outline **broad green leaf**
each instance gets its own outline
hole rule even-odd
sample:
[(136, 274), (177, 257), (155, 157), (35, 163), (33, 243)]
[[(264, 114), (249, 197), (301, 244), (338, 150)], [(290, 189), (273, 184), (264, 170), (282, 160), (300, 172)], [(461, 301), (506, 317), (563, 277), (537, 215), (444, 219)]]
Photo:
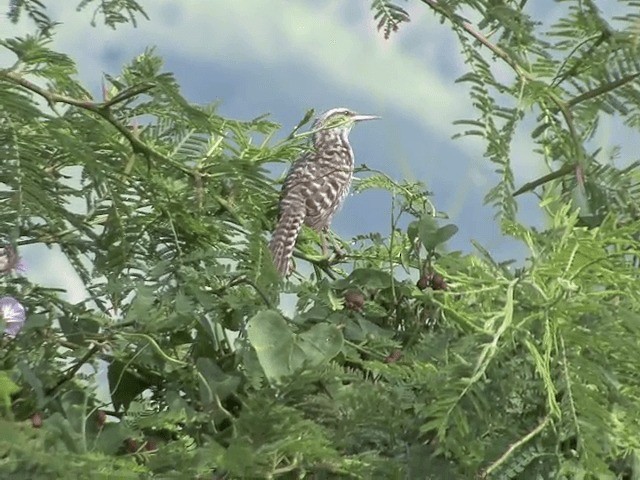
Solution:
[[(205, 403), (210, 403), (215, 401), (213, 395), (217, 395), (218, 399), (225, 399), (230, 393), (235, 393), (240, 383), (240, 378), (226, 373), (210, 358), (202, 357), (196, 361), (196, 367), (200, 373), (200, 382), (201, 400)], [(201, 383), (206, 380), (206, 384)]]
[(344, 328), (344, 336), (351, 341), (360, 342), (364, 341), (369, 336), (373, 336), (379, 338), (387, 338), (393, 336), (393, 333), (380, 327), (367, 319), (359, 317), (355, 319), (349, 319)]
[[(43, 430), (50, 432), (57, 442), (62, 442), (70, 452), (79, 453), (83, 453), (85, 444), (82, 438), (81, 433), (74, 429), (70, 423), (69, 419), (65, 418), (61, 413), (57, 412), (43, 420)], [(83, 421), (83, 417), (78, 420)]]
[(457, 233), (458, 227), (452, 224), (448, 224), (442, 227), (438, 227), (437, 222), (432, 216), (425, 215), (419, 220), (417, 225), (418, 235), (423, 245), (427, 251), (433, 251), (440, 245), (446, 242)]
[(452, 224), (448, 224), (440, 228), (439, 227), (435, 233), (433, 242), (435, 243), (435, 246), (446, 243), (449, 239), (453, 237), (458, 231), (458, 227)]
[(333, 325), (324, 323), (315, 325), (305, 332), (299, 335), (294, 334), (289, 326), (278, 312), (272, 311), (264, 311), (253, 317), (247, 325), (248, 338), (255, 350), (259, 361), (267, 377), (271, 380), (277, 382), (306, 366), (310, 367), (317, 366), (329, 361), (339, 353), (343, 344), (343, 336), (339, 329)]
[(435, 233), (438, 229), (437, 222), (432, 216), (428, 215), (423, 215), (421, 219), (418, 222), (417, 229), (418, 233), (418, 237), (423, 245), (427, 251), (433, 250), (438, 243), (434, 243), (434, 239)]
[(41, 381), (28, 363), (24, 361), (20, 361), (16, 366), (20, 372), (22, 376), (23, 381), (27, 383), (33, 390), (36, 396), (37, 402), (39, 407), (45, 403), (45, 396), (43, 386)]
[(136, 291), (136, 295), (131, 304), (125, 316), (124, 321), (129, 322), (131, 321), (136, 322), (144, 322), (148, 320), (154, 304), (154, 298), (152, 290), (146, 286), (140, 285)]
[(271, 380), (277, 381), (293, 372), (295, 363), (299, 363), (294, 360), (294, 335), (284, 319), (277, 311), (267, 310), (259, 313), (249, 320), (247, 327), (247, 336), (257, 355), (266, 376)]
[(151, 385), (138, 374), (127, 370), (127, 365), (118, 360), (114, 360), (108, 367), (107, 377), (112, 400), (117, 411), (122, 406), (126, 409), (134, 398), (135, 398), (147, 388)]
[(342, 333), (336, 326), (325, 323), (315, 325), (299, 336), (300, 341), (299, 344), (306, 356), (305, 361), (310, 365), (319, 365), (328, 361), (334, 357), (341, 351), (344, 341)]
[(107, 455), (116, 455), (122, 446), (124, 441), (134, 435), (133, 431), (121, 422), (116, 423), (112, 422), (104, 425), (96, 437), (95, 442), (95, 449)]
[(408, 225), (407, 230), (407, 235), (412, 245), (417, 237), (418, 237), (418, 231), (419, 221), (415, 220), (417, 221), (413, 221)]

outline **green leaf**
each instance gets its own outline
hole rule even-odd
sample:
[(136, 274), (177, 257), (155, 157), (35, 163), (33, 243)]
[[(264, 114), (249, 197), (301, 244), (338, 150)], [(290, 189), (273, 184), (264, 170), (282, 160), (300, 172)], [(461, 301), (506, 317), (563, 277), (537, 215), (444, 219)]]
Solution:
[(458, 232), (458, 227), (452, 224), (448, 224), (436, 230), (435, 235), (434, 242), (436, 242), (436, 246), (439, 245), (444, 244)]
[(45, 404), (45, 396), (43, 387), (40, 379), (28, 363), (24, 361), (19, 361), (16, 367), (20, 372), (22, 376), (23, 381), (29, 385), (33, 390), (36, 396), (37, 403), (39, 407)]
[(416, 234), (427, 251), (433, 251), (437, 247), (447, 241), (457, 233), (458, 227), (452, 224), (448, 224), (442, 227), (439, 227), (435, 218), (429, 215), (425, 215), (420, 218), (420, 220), (409, 225), (408, 232), (409, 238), (415, 238)]
[(259, 313), (249, 320), (247, 327), (247, 336), (256, 353), (267, 378), (276, 381), (292, 373), (293, 369), (292, 363), (299, 363), (293, 359), (294, 336), (284, 319), (277, 311), (268, 310)]
[(344, 341), (341, 331), (334, 325), (323, 323), (314, 326), (299, 336), (300, 340), (299, 344), (306, 356), (307, 365), (320, 365), (327, 362), (333, 358), (341, 351)]
[[(212, 359), (203, 357), (198, 359), (196, 363), (196, 367), (201, 375), (200, 381), (201, 401), (206, 404), (214, 402), (214, 394), (222, 401), (229, 395), (236, 392), (240, 382), (239, 377), (226, 374)], [(206, 381), (206, 384), (201, 382)]]
[(107, 375), (111, 396), (114, 406), (117, 410), (122, 406), (127, 409), (131, 401), (152, 384), (147, 382), (139, 375), (133, 373), (126, 369), (126, 365), (119, 360), (115, 360), (109, 365)]
[(438, 244), (433, 242), (435, 234), (438, 228), (436, 219), (429, 215), (423, 215), (418, 222), (417, 227), (418, 237), (427, 251), (432, 251)]
[(153, 308), (154, 298), (152, 290), (144, 285), (140, 285), (136, 292), (136, 295), (126, 313), (124, 320), (126, 322), (141, 322), (149, 319), (149, 315)]
[(29, 315), (28, 322), (25, 322), (24, 331), (28, 331), (31, 330), (45, 327), (49, 326), (51, 322), (49, 318), (46, 315), (40, 314)]
[(407, 235), (409, 239), (412, 246), (415, 240), (418, 236), (419, 231), (418, 230), (419, 225), (419, 221), (415, 220), (417, 221), (413, 221), (408, 225), (407, 230)]
[(79, 453), (83, 452), (83, 443), (82, 438), (79, 432), (73, 428), (68, 419), (64, 417), (61, 413), (57, 412), (44, 420), (43, 425), (43, 429), (49, 432), (56, 442), (62, 442), (70, 452)]
[(18, 392), (21, 389), (12, 381), (7, 372), (3, 371), (0, 371), (0, 401), (5, 408), (8, 413), (11, 403), (11, 395)]
[(277, 382), (305, 367), (314, 367), (327, 362), (337, 355), (343, 347), (343, 337), (341, 331), (333, 325), (324, 323), (315, 325), (300, 335), (294, 334), (284, 319), (278, 312), (270, 310), (261, 312), (249, 320), (247, 327), (248, 338), (268, 379)]
[(375, 338), (381, 338), (390, 337), (393, 335), (389, 331), (385, 330), (367, 319), (359, 317), (355, 319), (349, 319), (344, 328), (344, 336), (351, 341), (361, 342), (372, 336)]
[(116, 455), (125, 440), (133, 435), (131, 430), (121, 422), (117, 423), (108, 423), (103, 426), (95, 440), (95, 446), (96, 450), (108, 455)]

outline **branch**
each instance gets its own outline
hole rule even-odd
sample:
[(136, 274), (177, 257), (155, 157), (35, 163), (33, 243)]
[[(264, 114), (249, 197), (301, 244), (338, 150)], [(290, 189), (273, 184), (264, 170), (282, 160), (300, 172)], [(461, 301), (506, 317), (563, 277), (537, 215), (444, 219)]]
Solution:
[(95, 113), (107, 121), (123, 135), (130, 144), (135, 153), (139, 153), (162, 160), (175, 166), (187, 173), (191, 173), (188, 169), (175, 163), (171, 159), (140, 140), (130, 129), (115, 118), (110, 109), (113, 105), (128, 99), (135, 95), (145, 92), (152, 88), (152, 84), (146, 83), (136, 86), (117, 95), (109, 101), (102, 103), (98, 103), (86, 100), (81, 100), (53, 92), (39, 86), (16, 73), (4, 70), (0, 70), (0, 80), (4, 80), (24, 88), (42, 97), (52, 106), (57, 103), (62, 103)]
[(640, 72), (636, 72), (636, 73), (628, 75), (620, 79), (606, 84), (586, 92), (573, 98), (566, 103), (567, 107), (572, 107), (583, 101), (593, 98), (608, 92), (634, 80), (640, 76)]
[(533, 190), (538, 187), (555, 179), (566, 175), (575, 169), (578, 166), (574, 163), (575, 164), (566, 164), (559, 169), (530, 182), (528, 182), (521, 187), (512, 194), (514, 197)]
[[(434, 10), (449, 19), (453, 24), (458, 25), (513, 69), (516, 74), (521, 78), (530, 81), (536, 81), (534, 77), (527, 71), (520, 66), (509, 54), (496, 45), (492, 43), (468, 21), (459, 15), (446, 11), (437, 0), (420, 0)], [(571, 108), (576, 102), (564, 102), (549, 89), (547, 95), (560, 111), (564, 119), (573, 143), (574, 151), (577, 163), (584, 166), (585, 159), (583, 149), (577, 132), (574, 123)]]
[[(552, 86), (559, 85), (566, 79), (571, 76), (574, 76), (578, 73), (581, 66), (585, 64), (587, 68), (590, 67), (590, 60), (596, 48), (611, 35), (609, 32), (601, 32), (601, 33), (593, 35), (584, 39), (575, 46), (563, 61), (551, 83)], [(561, 75), (562, 71), (576, 52), (584, 45), (592, 41), (593, 40), (597, 40), (587, 50), (568, 71)]]
[(57, 94), (39, 86), (16, 73), (9, 71), (0, 71), (0, 78), (21, 86), (26, 89), (43, 97), (51, 105), (57, 103), (64, 103), (97, 113), (99, 113), (100, 105), (90, 101), (79, 100), (65, 95)]
[(585, 160), (582, 142), (581, 142), (573, 121), (573, 115), (569, 105), (556, 96), (553, 92), (549, 91), (548, 94), (551, 101), (557, 106), (561, 113), (569, 130), (570, 135), (573, 143), (577, 163), (584, 168)]
[(437, 0), (420, 0), (438, 13), (444, 16), (454, 24), (459, 26), (511, 67), (518, 76), (525, 78), (529, 80), (533, 80), (530, 74), (525, 70), (512, 58), (506, 52), (496, 45), (492, 43), (468, 21), (459, 15), (451, 13), (443, 8)]
[(321, 256), (323, 257), (311, 256), (307, 255), (299, 251), (294, 250), (293, 257), (298, 258), (307, 262), (325, 273), (329, 277), (333, 280), (335, 280), (336, 276), (332, 270), (332, 266), (340, 262), (332, 261), (332, 257)]
[(139, 95), (155, 87), (155, 84), (149, 82), (145, 82), (138, 85), (135, 85), (120, 92), (110, 99), (101, 104), (101, 108), (109, 108), (114, 105), (125, 101), (137, 95)]

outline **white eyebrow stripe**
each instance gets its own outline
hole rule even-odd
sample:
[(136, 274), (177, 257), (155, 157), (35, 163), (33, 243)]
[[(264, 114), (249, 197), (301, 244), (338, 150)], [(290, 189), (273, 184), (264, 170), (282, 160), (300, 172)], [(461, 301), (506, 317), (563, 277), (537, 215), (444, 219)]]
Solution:
[(353, 113), (352, 111), (347, 108), (343, 107), (339, 107), (330, 110), (326, 112), (320, 117), (319, 116), (318, 120), (324, 120), (338, 113), (343, 114)]

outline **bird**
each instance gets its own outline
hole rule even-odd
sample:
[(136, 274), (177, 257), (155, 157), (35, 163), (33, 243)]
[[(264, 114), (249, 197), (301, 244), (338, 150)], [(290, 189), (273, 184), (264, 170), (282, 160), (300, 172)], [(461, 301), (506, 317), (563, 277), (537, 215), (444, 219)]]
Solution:
[(333, 217), (341, 206), (350, 189), (354, 170), (354, 154), (348, 138), (351, 129), (358, 122), (381, 118), (375, 115), (358, 114), (350, 109), (341, 107), (331, 109), (318, 116), (312, 127), (312, 148), (293, 163), (286, 176), (280, 195), (278, 220), (270, 241), (269, 246), (275, 268), (281, 276), (288, 276), (291, 272), (291, 259), (296, 241), (303, 224), (320, 233), (322, 237), (322, 253), (326, 255), (326, 240), (324, 236), (329, 230)]

